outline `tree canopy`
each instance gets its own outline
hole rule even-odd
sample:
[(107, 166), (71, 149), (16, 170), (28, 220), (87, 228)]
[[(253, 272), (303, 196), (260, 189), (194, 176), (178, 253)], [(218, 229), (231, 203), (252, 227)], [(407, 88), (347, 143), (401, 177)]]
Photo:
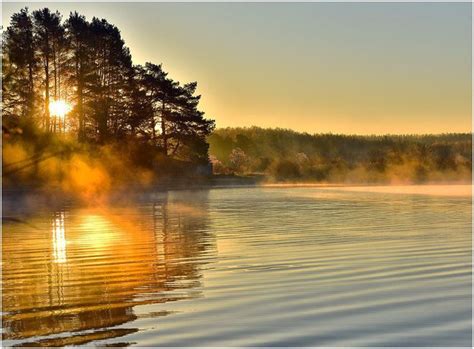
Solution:
[[(196, 94), (197, 82), (182, 84), (168, 76), (161, 64), (147, 63), (143, 66), (133, 64), (131, 54), (122, 37), (119, 29), (105, 19), (93, 18), (89, 21), (77, 12), (72, 12), (64, 20), (61, 14), (45, 8), (30, 13), (27, 7), (12, 15), (10, 24), (3, 34), (3, 83), (2, 90), (3, 124), (6, 129), (20, 129), (24, 132), (65, 133), (75, 135), (80, 142), (100, 144), (125, 140), (146, 144), (164, 156), (192, 162), (208, 162), (208, 145), (205, 138), (214, 130), (214, 121), (207, 118), (199, 108), (200, 96)], [(66, 115), (51, 109), (58, 103), (71, 108)]]

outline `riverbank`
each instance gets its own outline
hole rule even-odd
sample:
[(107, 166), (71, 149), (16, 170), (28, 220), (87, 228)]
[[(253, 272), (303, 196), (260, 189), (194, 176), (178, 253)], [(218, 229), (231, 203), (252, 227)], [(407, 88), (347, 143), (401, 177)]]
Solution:
[(122, 185), (115, 188), (110, 188), (105, 192), (97, 192), (95, 197), (85, 196), (81, 193), (68, 191), (58, 186), (47, 187), (43, 186), (28, 185), (2, 186), (3, 197), (34, 195), (44, 195), (54, 198), (54, 197), (70, 199), (80, 198), (93, 200), (98, 198), (127, 196), (131, 194), (137, 194), (153, 192), (230, 188), (246, 188), (251, 187), (274, 188), (314, 188), (360, 192), (437, 195), (450, 196), (472, 196), (472, 183), (463, 181), (453, 182), (434, 182), (419, 184), (411, 183), (407, 184), (371, 183), (286, 183), (268, 182), (266, 177), (261, 175), (249, 176), (223, 175), (216, 175), (204, 177), (166, 179), (152, 185), (135, 184), (131, 185)]

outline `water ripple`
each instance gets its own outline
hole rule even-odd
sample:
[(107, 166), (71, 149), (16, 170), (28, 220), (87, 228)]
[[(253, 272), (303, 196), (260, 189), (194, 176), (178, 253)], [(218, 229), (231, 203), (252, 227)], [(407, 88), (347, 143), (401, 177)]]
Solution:
[(471, 202), (469, 197), (431, 196), (336, 190), (312, 188), (247, 188), (153, 194), (137, 198), (133, 202), (102, 207), (84, 207), (70, 202), (50, 208), (23, 200), (5, 198), (4, 214), (10, 216), (21, 213), (31, 225), (4, 222), (2, 260), (3, 339), (6, 346), (61, 346), (66, 345), (137, 346), (471, 346)]

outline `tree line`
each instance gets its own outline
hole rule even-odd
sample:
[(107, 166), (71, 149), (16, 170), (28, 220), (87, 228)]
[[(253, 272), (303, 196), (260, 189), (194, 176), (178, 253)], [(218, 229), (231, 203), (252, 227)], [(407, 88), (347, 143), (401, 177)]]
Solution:
[(470, 181), (472, 169), (472, 134), (410, 135), (363, 136), (299, 133), (291, 130), (281, 129), (252, 128), (231, 128), (217, 129), (209, 138), (211, 159), (216, 174), (263, 174), (269, 179), (280, 181), (353, 182), (357, 183), (368, 182), (388, 182), (415, 183), (431, 181)]
[[(161, 64), (147, 63), (143, 65), (133, 65), (131, 55), (117, 27), (105, 20), (94, 17), (89, 21), (77, 12), (73, 12), (64, 20), (59, 12), (45, 8), (31, 12), (25, 8), (12, 15), (9, 26), (3, 32), (3, 47), (2, 58), (3, 70), (2, 101), (4, 129), (19, 129), (24, 133), (32, 132), (59, 133), (65, 132), (76, 136), (79, 142), (102, 144), (117, 141), (131, 140), (149, 145), (165, 156), (197, 162), (208, 162), (208, 145), (205, 138), (215, 129), (214, 120), (207, 119), (199, 107), (200, 96), (196, 94), (197, 82), (182, 84), (168, 76)], [(50, 110), (57, 101), (72, 106), (66, 117)]]

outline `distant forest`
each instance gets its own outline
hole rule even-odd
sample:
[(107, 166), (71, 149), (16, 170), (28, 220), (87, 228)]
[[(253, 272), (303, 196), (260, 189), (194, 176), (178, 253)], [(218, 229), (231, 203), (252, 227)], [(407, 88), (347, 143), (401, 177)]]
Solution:
[(300, 133), (284, 129), (267, 129), (252, 127), (250, 128), (231, 128), (217, 129), (209, 138), (211, 158), (215, 174), (263, 174), (271, 181), (296, 182), (302, 181), (315, 182), (361, 183), (420, 183), (432, 181), (470, 181), (472, 168), (472, 134), (412, 135), (363, 136)]

